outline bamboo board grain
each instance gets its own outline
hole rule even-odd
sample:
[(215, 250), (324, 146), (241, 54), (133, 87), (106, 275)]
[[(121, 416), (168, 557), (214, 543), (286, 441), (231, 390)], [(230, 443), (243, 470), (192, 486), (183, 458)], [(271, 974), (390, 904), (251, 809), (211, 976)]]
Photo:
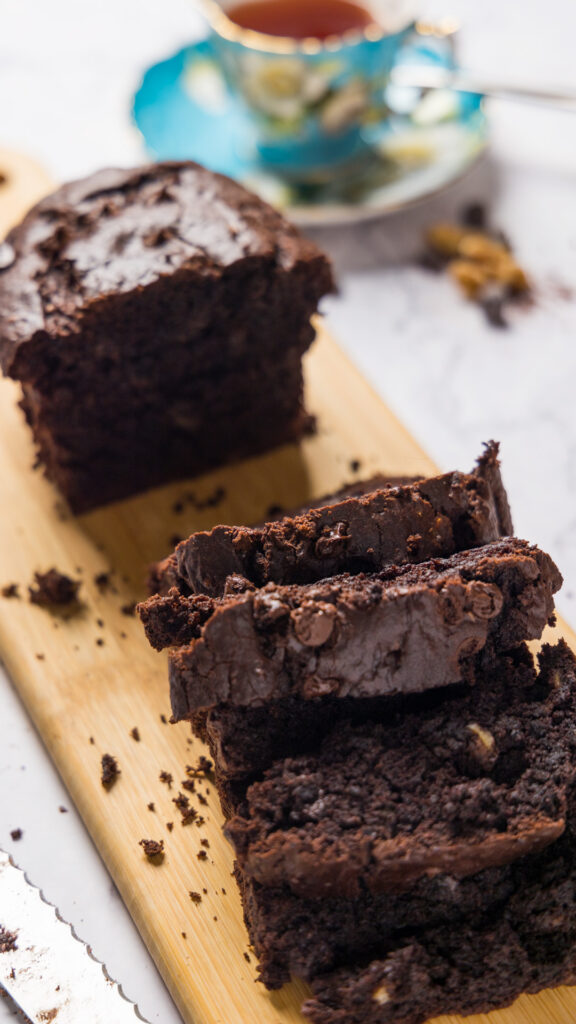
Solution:
[[(246, 961), (247, 944), (238, 894), (230, 875), (233, 856), (221, 833), (221, 818), (211, 783), (196, 782), (209, 803), (199, 807), (206, 823), (183, 827), (173, 800), (187, 764), (194, 763), (202, 749), (185, 725), (164, 724), (169, 715), (165, 660), (147, 646), (139, 623), (121, 609), (142, 595), (146, 565), (170, 549), (172, 537), (220, 522), (250, 522), (262, 518), (270, 504), (293, 505), (351, 479), (350, 460), (361, 459), (363, 475), (380, 470), (394, 475), (434, 472), (435, 466), (321, 328), (319, 338), (306, 360), (307, 406), (318, 416), (319, 432), (304, 443), (212, 473), (190, 483), (172, 485), (76, 519), (67, 515), (55, 491), (32, 467), (34, 457), (30, 438), (17, 408), (18, 390), (10, 381), (0, 383), (0, 517), (1, 583), (18, 582), (23, 596), (35, 570), (54, 566), (82, 579), (83, 613), (68, 620), (59, 619), (22, 599), (0, 601), (0, 653), (187, 1024), (302, 1024), (299, 1006), (306, 987), (295, 983), (272, 995), (255, 983), (254, 957)], [(565, 1024), (576, 1019), (576, 989), (563, 989), (522, 998), (506, 1011), (466, 1019), (472, 1024)], [(117, 756), (122, 774), (109, 793), (100, 784), (100, 759), (104, 752)], [(141, 837), (165, 840), (166, 858), (160, 867), (147, 863), (138, 844)], [(22, 189), (12, 205), (0, 191), (0, 232), (23, 212)], [(94, 576), (112, 570), (113, 588), (101, 594)], [(217, 507), (199, 508), (220, 487), (226, 496)], [(46, 180), (32, 176), (37, 186), (28, 190), (31, 200), (46, 190)], [(161, 770), (175, 777), (172, 790), (158, 781)], [(207, 860), (198, 860), (202, 839), (208, 839)], [(558, 629), (575, 645), (576, 637), (563, 623)], [(190, 890), (203, 893), (199, 906), (190, 902)], [(129, 733), (136, 725), (142, 738), (137, 743)]]

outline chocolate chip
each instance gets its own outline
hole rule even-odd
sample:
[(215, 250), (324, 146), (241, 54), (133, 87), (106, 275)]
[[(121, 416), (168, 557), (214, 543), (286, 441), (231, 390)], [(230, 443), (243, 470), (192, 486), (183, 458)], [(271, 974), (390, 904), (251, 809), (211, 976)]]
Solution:
[(337, 695), (340, 689), (340, 681), (336, 679), (326, 679), (311, 675), (305, 679), (301, 688), (302, 696), (306, 699), (314, 699), (331, 695)]
[(16, 254), (14, 248), (7, 242), (0, 243), (0, 271), (7, 269), (12, 266), (16, 259)]
[(491, 619), (497, 616), (503, 608), (503, 595), (499, 588), (494, 584), (487, 583), (480, 581), (473, 581), (466, 586), (466, 610), (472, 613), (476, 618), (483, 619)]
[(337, 627), (338, 613), (334, 606), (325, 602), (318, 602), (304, 601), (300, 608), (295, 609), (290, 613), (295, 635), (304, 646), (317, 647), (324, 645), (332, 636)]
[(325, 558), (334, 557), (343, 553), (345, 550), (350, 536), (348, 523), (342, 521), (334, 524), (330, 527), (325, 529), (321, 535), (317, 540), (315, 546), (315, 553), (318, 558)]

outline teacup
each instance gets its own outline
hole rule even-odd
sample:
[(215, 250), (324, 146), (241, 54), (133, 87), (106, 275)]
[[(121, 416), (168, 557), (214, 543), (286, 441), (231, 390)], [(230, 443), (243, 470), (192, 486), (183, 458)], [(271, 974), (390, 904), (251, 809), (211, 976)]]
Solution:
[(325, 36), (300, 38), (270, 34), (242, 26), (231, 17), (240, 6), (236, 0), (199, 0), (212, 29), (212, 41), (229, 87), (237, 95), (241, 96), (250, 115), (257, 155), (267, 168), (291, 178), (309, 180), (355, 160), (368, 146), (362, 131), (366, 124), (382, 118), (382, 98), (391, 70), (412, 33), (417, 0), (370, 0), (360, 8), (367, 16), (365, 26)]

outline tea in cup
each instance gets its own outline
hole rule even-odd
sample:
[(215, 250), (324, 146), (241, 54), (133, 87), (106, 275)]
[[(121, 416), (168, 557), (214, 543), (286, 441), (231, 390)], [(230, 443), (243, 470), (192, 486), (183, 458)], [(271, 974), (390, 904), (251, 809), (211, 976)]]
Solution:
[(230, 89), (243, 98), (253, 129), (253, 139), (260, 162), (273, 171), (295, 179), (308, 180), (355, 159), (369, 146), (362, 134), (364, 124), (382, 118), (382, 96), (392, 68), (413, 31), (416, 0), (369, 0), (368, 4), (346, 0), (200, 0), (212, 29), (212, 41)]

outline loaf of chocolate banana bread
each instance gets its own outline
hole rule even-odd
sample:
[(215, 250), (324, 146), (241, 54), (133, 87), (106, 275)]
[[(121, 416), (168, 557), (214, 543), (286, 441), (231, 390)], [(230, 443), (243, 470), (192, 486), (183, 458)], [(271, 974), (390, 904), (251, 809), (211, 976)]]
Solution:
[(364, 697), (437, 688), (472, 676), (475, 655), (489, 640), (504, 650), (540, 635), (553, 613), (553, 595), (561, 584), (561, 575), (548, 555), (520, 540), (506, 539), (443, 559), (396, 567), (372, 574), (342, 575), (311, 584), (271, 585), (243, 590), (240, 579), (232, 577), (233, 591), (221, 598), (182, 595), (175, 588), (165, 597), (155, 595), (138, 607), (150, 641), (157, 649), (170, 644), (169, 669), (173, 715), (177, 720), (222, 703), (250, 708), (293, 695), (309, 701), (326, 695)]
[(471, 474), (454, 472), (353, 497), (258, 527), (218, 526), (207, 532), (197, 532), (179, 545), (174, 555), (154, 572), (154, 588), (164, 594), (174, 584), (185, 594), (194, 593), (221, 596), (229, 576), (241, 576), (258, 588), (267, 584), (309, 583), (342, 572), (376, 571), (388, 564), (416, 563), (435, 557), (445, 557), (457, 551), (492, 541), (512, 533), (511, 516), (499, 469), (498, 444), (490, 442)]
[(13, 258), (0, 268), (0, 361), (3, 371), (23, 384), (23, 407), (47, 474), (59, 487), (74, 511), (80, 512), (174, 478), (180, 478), (299, 438), (309, 421), (302, 406), (302, 355), (315, 336), (310, 320), (322, 296), (334, 289), (329, 260), (277, 212), (234, 182), (191, 162), (152, 164), (130, 170), (106, 170), (67, 185), (41, 201), (6, 239)]

